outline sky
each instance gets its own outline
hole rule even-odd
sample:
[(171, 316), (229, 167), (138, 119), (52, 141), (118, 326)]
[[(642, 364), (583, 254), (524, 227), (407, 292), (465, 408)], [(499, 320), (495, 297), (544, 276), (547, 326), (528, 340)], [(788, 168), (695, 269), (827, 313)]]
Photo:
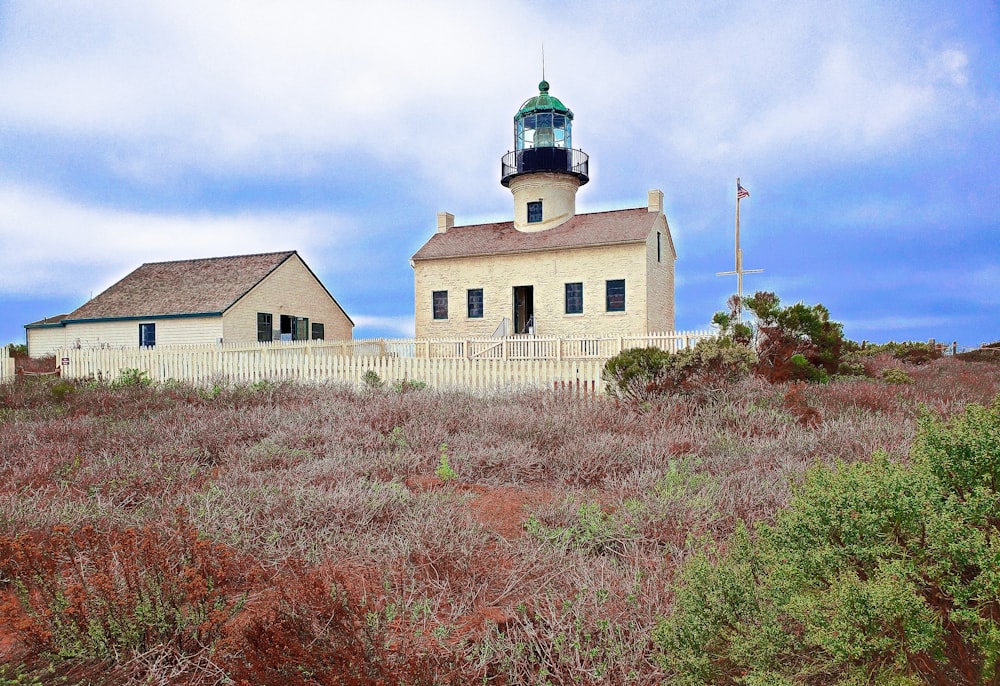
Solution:
[(24, 341), (24, 324), (74, 309), (145, 262), (296, 249), (356, 323), (355, 338), (413, 334), (413, 273), (408, 259), (435, 232), (437, 212), (451, 211), (460, 225), (512, 219), (512, 195), (500, 183), (500, 157), (513, 147), (513, 117), (523, 101), (537, 94), (543, 70), (554, 94), (575, 112), (573, 144), (590, 155), (590, 181), (577, 195), (578, 213), (644, 206), (650, 189), (661, 189), (676, 250), (676, 323), (679, 330), (705, 329), (736, 288), (735, 277), (715, 274), (733, 268), (737, 176), (752, 195), (740, 203), (744, 268), (765, 270), (745, 277), (744, 290), (772, 290), (786, 303), (824, 304), (853, 341), (936, 340), (971, 346), (1000, 339), (1000, 5), (995, 0), (794, 2), (637, 1), (363, 2), (233, 0), (0, 1), (0, 343)]

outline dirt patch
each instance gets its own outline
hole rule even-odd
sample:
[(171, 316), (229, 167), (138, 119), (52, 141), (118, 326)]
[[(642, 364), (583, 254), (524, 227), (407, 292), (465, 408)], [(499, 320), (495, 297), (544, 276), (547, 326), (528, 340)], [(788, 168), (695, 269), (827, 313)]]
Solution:
[(520, 489), (508, 486), (495, 487), (476, 484), (468, 484), (442, 481), (437, 475), (415, 475), (406, 478), (404, 482), (407, 488), (413, 491), (424, 492), (451, 488), (473, 494), (467, 505), (475, 519), (487, 529), (507, 540), (515, 539), (523, 533), (523, 525), (533, 508), (551, 501), (554, 496), (550, 491), (538, 489)]
[(497, 487), (493, 488), (478, 486), (474, 488), (477, 494), (468, 505), (473, 515), (484, 527), (508, 540), (518, 537), (524, 533), (523, 524), (533, 509), (552, 500), (554, 495), (549, 491), (535, 490), (523, 490), (510, 487)]

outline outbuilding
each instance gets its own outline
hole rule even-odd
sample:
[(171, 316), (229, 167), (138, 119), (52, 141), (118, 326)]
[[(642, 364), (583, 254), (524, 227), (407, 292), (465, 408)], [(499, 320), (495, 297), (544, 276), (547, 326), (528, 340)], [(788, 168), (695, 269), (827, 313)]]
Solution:
[(40, 358), (70, 347), (82, 348), (268, 342), (352, 338), (353, 321), (295, 250), (247, 255), (149, 263), (144, 264), (71, 313), (25, 325), (29, 355)]

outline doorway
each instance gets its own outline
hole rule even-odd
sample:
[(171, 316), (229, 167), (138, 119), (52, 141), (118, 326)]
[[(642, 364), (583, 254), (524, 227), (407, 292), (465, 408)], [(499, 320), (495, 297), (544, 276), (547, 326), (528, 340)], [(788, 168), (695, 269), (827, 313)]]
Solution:
[(535, 329), (533, 305), (533, 286), (519, 286), (513, 288), (513, 321), (515, 334), (534, 334)]

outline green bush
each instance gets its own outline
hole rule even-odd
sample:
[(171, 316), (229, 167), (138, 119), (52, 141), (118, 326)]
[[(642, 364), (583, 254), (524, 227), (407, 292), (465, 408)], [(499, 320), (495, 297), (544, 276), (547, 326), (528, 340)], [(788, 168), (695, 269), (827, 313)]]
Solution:
[(63, 401), (76, 390), (75, 384), (67, 380), (60, 379), (54, 382), (49, 388), (49, 392), (51, 396), (55, 401), (59, 402)]
[(425, 382), (413, 379), (402, 379), (404, 380), (394, 382), (393, 389), (394, 391), (400, 393), (423, 390), (427, 388), (427, 384)]
[(366, 388), (373, 391), (382, 389), (385, 385), (385, 381), (373, 370), (369, 369), (362, 376), (362, 382)]
[(672, 357), (672, 374), (676, 385), (686, 390), (713, 390), (738, 381), (749, 376), (757, 362), (756, 355), (746, 346), (727, 338), (714, 338), (699, 341), (696, 346), (679, 351)]
[(617, 513), (605, 512), (598, 503), (584, 503), (579, 506), (572, 521), (565, 527), (547, 526), (532, 514), (524, 524), (525, 530), (541, 541), (563, 550), (575, 550), (591, 555), (621, 555), (637, 535), (636, 529)]
[(897, 368), (887, 368), (881, 374), (881, 379), (890, 384), (913, 384), (913, 379), (904, 370)]
[(696, 392), (718, 389), (749, 376), (757, 358), (747, 347), (728, 338), (700, 340), (695, 347), (683, 349), (674, 354), (653, 347), (632, 349), (624, 351), (607, 362), (603, 374), (610, 394), (620, 398), (643, 402), (662, 394), (682, 392)]
[(118, 378), (111, 382), (111, 386), (115, 388), (137, 387), (141, 388), (150, 386), (153, 382), (148, 376), (146, 372), (135, 368), (121, 369)]
[(879, 454), (869, 462), (813, 469), (772, 526), (759, 525), (753, 535), (741, 527), (723, 551), (698, 554), (685, 565), (677, 588), (673, 613), (656, 627), (653, 637), (663, 667), (677, 684), (997, 684), (1000, 642), (1000, 396), (990, 408), (972, 405), (948, 423), (927, 415), (921, 417), (909, 464), (898, 464)]
[(657, 387), (662, 386), (664, 375), (670, 363), (670, 354), (658, 348), (648, 347), (625, 350), (608, 360), (604, 367), (603, 377), (610, 395), (639, 402), (648, 400), (657, 394)]

